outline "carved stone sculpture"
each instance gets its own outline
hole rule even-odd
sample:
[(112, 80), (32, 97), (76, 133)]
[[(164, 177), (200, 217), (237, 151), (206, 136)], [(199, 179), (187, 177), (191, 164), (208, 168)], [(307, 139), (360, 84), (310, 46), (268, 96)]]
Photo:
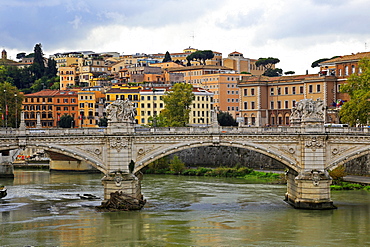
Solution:
[(127, 100), (117, 100), (108, 105), (107, 110), (107, 114), (108, 122), (111, 123), (135, 123), (135, 117), (137, 113), (136, 109), (131, 101)]
[(298, 102), (297, 102), (296, 106), (292, 108), (292, 112), (290, 116), (290, 121), (293, 126), (300, 126), (310, 124), (323, 124), (324, 122), (324, 113), (325, 109), (323, 100), (319, 100), (319, 99), (315, 101), (311, 99), (304, 99)]

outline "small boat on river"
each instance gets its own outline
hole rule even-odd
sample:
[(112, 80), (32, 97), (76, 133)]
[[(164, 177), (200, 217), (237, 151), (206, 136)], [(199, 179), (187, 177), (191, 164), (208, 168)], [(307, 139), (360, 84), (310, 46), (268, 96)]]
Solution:
[(2, 198), (6, 196), (7, 194), (7, 188), (4, 186), (0, 186), (0, 198)]

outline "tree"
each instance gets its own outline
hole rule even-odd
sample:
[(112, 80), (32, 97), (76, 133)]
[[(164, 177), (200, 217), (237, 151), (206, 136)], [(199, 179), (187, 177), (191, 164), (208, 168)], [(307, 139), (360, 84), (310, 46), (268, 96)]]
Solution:
[(292, 75), (296, 73), (293, 71), (288, 71), (283, 73), (286, 75)]
[(259, 58), (255, 63), (256, 66), (258, 67), (262, 66), (265, 70), (272, 69), (274, 65), (280, 62), (281, 61), (277, 58), (270, 57), (266, 58)]
[(272, 69), (270, 68), (266, 70), (263, 74), (264, 76), (273, 77), (277, 76), (281, 76), (283, 72), (282, 69), (278, 68)]
[(188, 60), (188, 64), (192, 64), (189, 62), (195, 60), (200, 62), (200, 64), (205, 65), (206, 65), (206, 60), (212, 59), (214, 57), (214, 53), (210, 50), (205, 50), (201, 51), (197, 51), (193, 53), (190, 54), (186, 59)]
[(33, 63), (31, 67), (31, 71), (32, 71), (36, 78), (34, 79), (40, 79), (43, 75), (44, 77), (45, 69), (44, 58), (43, 56), (42, 47), (40, 43), (38, 44), (36, 44), (34, 50), (34, 59)]
[(162, 62), (171, 62), (172, 60), (172, 59), (168, 51), (165, 53), (165, 56)]
[(101, 118), (100, 117), (98, 124), (99, 127), (107, 127), (108, 125), (108, 119), (105, 117)]
[(263, 74), (265, 76), (273, 77), (274, 76), (281, 76), (282, 74), (282, 69), (277, 68), (273, 68), (275, 64), (279, 63), (281, 61), (277, 58), (269, 57), (267, 58), (259, 58), (255, 63), (256, 66), (258, 67), (262, 66), (263, 67), (265, 71)]
[(0, 126), (5, 127), (19, 127), (20, 116), (23, 98), (23, 94), (21, 94), (17, 88), (10, 83), (6, 81), (0, 81), (0, 106), (1, 124)]
[(338, 57), (340, 56), (335, 56), (333, 57), (329, 59), (330, 58), (325, 58), (319, 59), (313, 62), (311, 65), (312, 68), (319, 67), (319, 64), (328, 60), (330, 60)]
[(69, 115), (62, 115), (64, 116), (60, 117), (59, 123), (59, 127), (64, 128), (71, 128), (72, 126), (73, 117)]
[(182, 83), (178, 83), (173, 86), (171, 91), (167, 92), (163, 99), (165, 104), (165, 108), (161, 111), (160, 116), (161, 119), (165, 120), (167, 127), (182, 127), (186, 126), (189, 122), (189, 114), (191, 110), (190, 107), (194, 99), (193, 88), (191, 84)]
[(173, 159), (170, 162), (169, 167), (170, 165), (170, 170), (176, 174), (180, 174), (185, 168), (185, 164), (180, 159), (177, 155), (174, 155)]
[(239, 124), (236, 121), (229, 112), (224, 112), (220, 111), (217, 115), (217, 119), (221, 127), (222, 126), (236, 126)]
[(340, 91), (344, 93), (348, 93), (350, 97), (350, 101), (343, 103), (345, 104), (341, 107), (340, 114), (341, 120), (343, 123), (347, 123), (353, 126), (357, 124), (369, 125), (370, 115), (369, 116), (370, 108), (370, 61), (369, 57), (364, 59), (360, 60), (359, 65), (362, 71), (362, 74), (351, 74), (348, 79), (346, 84), (342, 86)]
[(20, 52), (22, 53), (18, 53), (16, 56), (16, 59), (20, 59), (19, 60), (25, 57), (26, 55), (26, 53), (24, 52)]

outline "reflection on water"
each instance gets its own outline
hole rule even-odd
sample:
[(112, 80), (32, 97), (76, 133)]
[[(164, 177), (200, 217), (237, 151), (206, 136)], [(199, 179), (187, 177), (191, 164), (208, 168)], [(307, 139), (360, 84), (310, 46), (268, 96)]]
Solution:
[(322, 211), (298, 210), (292, 208), (282, 201), (286, 189), (283, 185), (250, 184), (241, 179), (151, 175), (145, 175), (143, 182), (143, 193), (148, 202), (143, 210), (136, 212), (122, 212), (102, 213), (95, 211), (94, 206), (100, 205), (100, 200), (82, 200), (76, 195), (87, 193), (103, 198), (103, 188), (101, 184), (101, 174), (75, 174), (51, 173), (44, 171), (16, 171), (15, 179), (0, 181), (8, 187), (8, 196), (0, 200), (0, 246), (175, 246), (362, 246), (370, 244), (369, 214), (370, 208), (370, 193), (363, 191), (332, 192), (332, 197), (339, 209)]

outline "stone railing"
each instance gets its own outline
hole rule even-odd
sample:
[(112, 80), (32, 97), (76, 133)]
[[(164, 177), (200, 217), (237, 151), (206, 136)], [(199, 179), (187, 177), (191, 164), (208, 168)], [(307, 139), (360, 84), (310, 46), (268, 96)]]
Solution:
[[(299, 127), (292, 127), (286, 126), (288, 127), (159, 127), (155, 128), (135, 127), (132, 133), (134, 135), (147, 135), (154, 134), (152, 135), (173, 134), (226, 134), (224, 135), (233, 134), (259, 134), (263, 135), (278, 134), (306, 134), (315, 133), (328, 134), (359, 135), (357, 134), (366, 135), (370, 135), (370, 128), (366, 127), (361, 128), (341, 127), (321, 127), (317, 128)], [(63, 136), (86, 135), (108, 135), (107, 128), (74, 128), (76, 129), (63, 128), (27, 129), (25, 130), (0, 128), (0, 137), (23, 136)]]

